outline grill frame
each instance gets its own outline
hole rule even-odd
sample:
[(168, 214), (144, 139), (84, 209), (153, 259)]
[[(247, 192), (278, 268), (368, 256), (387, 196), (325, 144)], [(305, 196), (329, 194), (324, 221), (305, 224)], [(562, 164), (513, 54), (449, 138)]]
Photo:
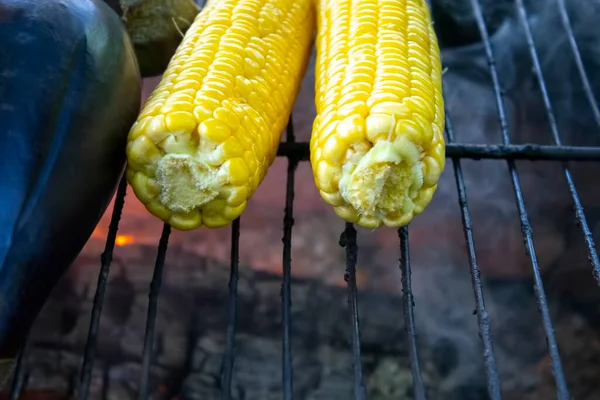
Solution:
[[(466, 187), (461, 164), (462, 159), (488, 159), (505, 160), (510, 174), (527, 253), (530, 257), (535, 285), (535, 292), (544, 329), (555, 382), (558, 400), (570, 399), (538, 264), (532, 230), (524, 200), (515, 160), (562, 162), (573, 203), (575, 217), (582, 231), (593, 275), (597, 282), (600, 278), (600, 259), (576, 188), (567, 163), (571, 161), (600, 162), (600, 147), (563, 146), (541, 68), (523, 0), (515, 0), (518, 17), (525, 34), (534, 72), (541, 91), (546, 113), (555, 145), (545, 146), (532, 144), (516, 145), (511, 143), (504, 105), (504, 95), (500, 85), (493, 52), (479, 0), (470, 0), (486, 55), (491, 82), (494, 90), (502, 137), (502, 145), (480, 145), (456, 143), (451, 117), (446, 111), (446, 155), (452, 162), (462, 220), (480, 337), (482, 344), (488, 395), (491, 400), (501, 400), (500, 381), (491, 332), (491, 320), (486, 308), (479, 266), (477, 261)], [(299, 163), (309, 160), (309, 144), (295, 141), (293, 122), (290, 115), (285, 141), (280, 145), (277, 156), (288, 158), (285, 209), (283, 225), (282, 284), (282, 396), (284, 400), (293, 399), (293, 371), (291, 343), (291, 243), (294, 221), (293, 213), (295, 172)], [(126, 178), (122, 177), (117, 190), (104, 251), (101, 256), (101, 264), (76, 396), (78, 400), (88, 400), (94, 361), (96, 357), (99, 323), (119, 225), (124, 205), (127, 186)], [(346, 271), (344, 277), (347, 283), (349, 315), (352, 327), (350, 349), (352, 355), (354, 374), (354, 400), (367, 400), (362, 368), (356, 275), (356, 264), (358, 255), (357, 232), (352, 224), (347, 222), (339, 242), (346, 252)], [(398, 228), (403, 308), (415, 400), (427, 400), (419, 363), (411, 284), (411, 272), (409, 239), (409, 227)], [(222, 399), (232, 399), (231, 385), (235, 360), (235, 341), (238, 305), (240, 218), (233, 222), (231, 230), (231, 265), (229, 285), (229, 311), (222, 379)], [(157, 250), (156, 260), (150, 289), (138, 399), (148, 400), (149, 374), (151, 365), (158, 301), (171, 228), (164, 224)], [(556, 0), (562, 24), (565, 30), (581, 81), (596, 123), (600, 128), (600, 110), (596, 102), (575, 38), (564, 0)], [(26, 370), (23, 360), (28, 348), (27, 343), (18, 357), (9, 399), (17, 400), (24, 389)]]

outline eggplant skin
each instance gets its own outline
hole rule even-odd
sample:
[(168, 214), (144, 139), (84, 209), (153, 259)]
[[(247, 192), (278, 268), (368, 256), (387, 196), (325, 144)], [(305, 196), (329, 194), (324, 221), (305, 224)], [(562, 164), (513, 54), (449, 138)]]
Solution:
[(139, 112), (141, 97), (141, 79), (133, 48), (122, 22), (114, 11), (101, 0), (0, 0), (0, 359), (15, 357), (26, 334), (54, 286), (84, 246), (111, 200), (126, 162), (125, 152), (127, 135)]

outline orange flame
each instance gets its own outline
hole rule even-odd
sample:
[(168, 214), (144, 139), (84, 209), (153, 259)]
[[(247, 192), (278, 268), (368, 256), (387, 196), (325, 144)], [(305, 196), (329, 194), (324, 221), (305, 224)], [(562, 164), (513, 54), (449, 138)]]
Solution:
[(120, 247), (121, 247), (135, 243), (135, 238), (133, 237), (135, 236), (118, 234), (116, 237), (115, 244)]

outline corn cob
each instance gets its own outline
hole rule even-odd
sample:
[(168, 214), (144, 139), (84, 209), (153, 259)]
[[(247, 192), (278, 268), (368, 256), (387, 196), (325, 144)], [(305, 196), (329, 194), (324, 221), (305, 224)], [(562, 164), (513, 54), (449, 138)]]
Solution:
[(137, 121), (129, 133), (127, 149), (128, 164), (127, 178), (137, 196), (152, 214), (180, 230), (194, 229), (202, 225), (213, 228), (228, 225), (243, 212), (249, 199), (263, 179), (275, 158), (281, 135), (290, 115), (301, 80), (307, 66), (313, 37), (315, 18), (313, 0), (211, 0), (198, 15), (188, 30), (157, 87), (148, 99)]
[(424, 0), (317, 0), (317, 18), (315, 103), (317, 113), (310, 142), (311, 163), (316, 184), (324, 200), (333, 206), (337, 215), (347, 221), (372, 229), (382, 226), (397, 227), (407, 224), (428, 205), (437, 187), (437, 183), (445, 165), (444, 116), (441, 82), (441, 67), (438, 43), (432, 25), (428, 8)]

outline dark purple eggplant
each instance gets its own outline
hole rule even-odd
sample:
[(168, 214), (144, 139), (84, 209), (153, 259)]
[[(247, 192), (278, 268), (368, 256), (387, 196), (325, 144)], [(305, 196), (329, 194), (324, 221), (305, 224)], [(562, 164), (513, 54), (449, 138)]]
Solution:
[(125, 166), (126, 136), (139, 111), (141, 94), (141, 79), (132, 44), (118, 15), (101, 0), (0, 0), (0, 361), (15, 358), (33, 322), (54, 286), (84, 246), (109, 204)]

